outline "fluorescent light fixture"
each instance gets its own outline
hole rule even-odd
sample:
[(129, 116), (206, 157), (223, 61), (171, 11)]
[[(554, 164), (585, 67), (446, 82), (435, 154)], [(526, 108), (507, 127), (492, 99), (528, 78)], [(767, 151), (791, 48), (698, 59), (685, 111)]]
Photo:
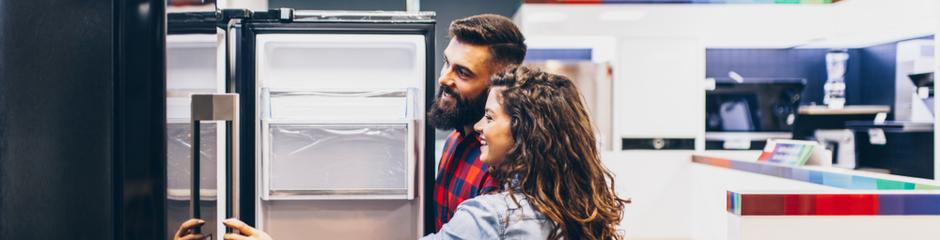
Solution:
[(615, 11), (608, 11), (603, 13), (598, 16), (598, 19), (605, 21), (637, 21), (642, 19), (646, 17), (647, 13), (645, 11), (627, 10), (619, 10)]
[(932, 32), (922, 31), (923, 32), (900, 33), (889, 33), (882, 31), (863, 34), (843, 35), (838, 35), (815, 38), (803, 44), (794, 47), (799, 48), (859, 48), (868, 47), (881, 44), (896, 42), (896, 41), (928, 36), (932, 34)]

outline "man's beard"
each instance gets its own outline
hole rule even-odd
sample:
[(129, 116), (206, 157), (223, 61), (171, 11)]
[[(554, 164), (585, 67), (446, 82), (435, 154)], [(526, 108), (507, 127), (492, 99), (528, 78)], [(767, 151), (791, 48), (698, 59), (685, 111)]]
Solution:
[[(487, 95), (487, 91), (483, 91), (478, 97), (465, 99), (459, 93), (448, 87), (441, 86), (438, 94), (428, 114), (429, 124), (433, 127), (440, 130), (463, 129), (464, 126), (473, 124), (480, 120), (484, 114), (485, 102)], [(454, 102), (453, 106), (446, 106), (441, 100), (442, 93), (446, 93), (453, 98)]]

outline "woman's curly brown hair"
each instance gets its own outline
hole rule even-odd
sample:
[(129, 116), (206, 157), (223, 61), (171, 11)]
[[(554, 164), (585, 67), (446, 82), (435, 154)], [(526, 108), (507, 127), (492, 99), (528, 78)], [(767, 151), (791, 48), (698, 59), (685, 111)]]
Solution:
[(533, 68), (512, 66), (493, 76), (491, 90), (495, 91), (497, 100), (511, 118), (511, 132), (514, 144), (507, 154), (506, 159), (491, 166), (490, 173), (500, 186), (513, 185), (508, 190), (511, 196), (516, 192), (521, 192), (532, 205), (554, 224), (549, 239), (623, 239), (617, 227), (622, 218), (623, 208), (630, 201), (619, 198), (614, 189), (613, 175), (600, 161), (594, 132), (581, 96), (572, 81), (563, 76), (546, 73)]

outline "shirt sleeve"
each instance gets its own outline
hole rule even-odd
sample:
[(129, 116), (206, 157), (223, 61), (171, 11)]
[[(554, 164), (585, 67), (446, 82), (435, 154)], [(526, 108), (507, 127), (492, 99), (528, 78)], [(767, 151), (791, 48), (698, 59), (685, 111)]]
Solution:
[(459, 205), (454, 215), (448, 223), (444, 224), (439, 232), (430, 234), (420, 239), (423, 240), (439, 240), (462, 239), (499, 239), (500, 233), (503, 231), (499, 221), (499, 213), (496, 208), (486, 202), (487, 196), (483, 196), (470, 199), (465, 201)]

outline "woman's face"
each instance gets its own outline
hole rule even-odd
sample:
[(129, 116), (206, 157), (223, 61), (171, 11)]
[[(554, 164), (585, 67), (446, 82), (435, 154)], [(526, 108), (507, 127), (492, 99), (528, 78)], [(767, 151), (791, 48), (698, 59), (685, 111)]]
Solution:
[(474, 130), (480, 133), (481, 141), (481, 153), (480, 160), (484, 163), (491, 165), (503, 161), (506, 155), (513, 145), (513, 141), (510, 130), (511, 122), (510, 116), (502, 107), (498, 99), (498, 93), (504, 88), (498, 87), (490, 90), (489, 94), (486, 101), (484, 117), (474, 125)]

